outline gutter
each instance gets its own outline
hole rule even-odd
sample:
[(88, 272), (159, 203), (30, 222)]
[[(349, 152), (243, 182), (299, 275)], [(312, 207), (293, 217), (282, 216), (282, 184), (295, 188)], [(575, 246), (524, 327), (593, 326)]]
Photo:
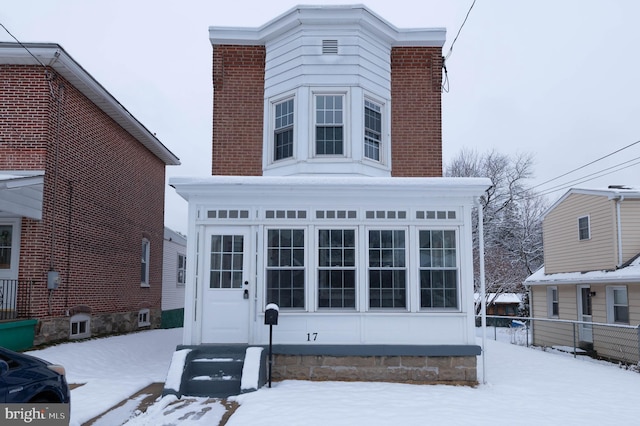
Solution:
[(617, 245), (618, 257), (617, 268), (621, 267), (623, 263), (622, 254), (622, 241), (621, 218), (621, 206), (620, 208), (621, 203), (624, 199), (624, 195), (618, 195), (612, 199), (615, 200), (616, 206), (616, 211), (617, 233)]

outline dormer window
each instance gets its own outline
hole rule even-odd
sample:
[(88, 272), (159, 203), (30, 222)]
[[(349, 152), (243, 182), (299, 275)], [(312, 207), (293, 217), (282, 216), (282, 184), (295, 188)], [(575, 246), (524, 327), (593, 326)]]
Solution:
[(294, 99), (288, 99), (275, 104), (274, 148), (274, 161), (280, 160), (292, 157), (294, 145), (293, 139), (294, 121)]
[(382, 121), (381, 106), (369, 100), (365, 100), (364, 107), (364, 156), (369, 159), (376, 161), (380, 161), (380, 147), (382, 139)]
[(344, 95), (315, 95), (315, 155), (344, 155)]

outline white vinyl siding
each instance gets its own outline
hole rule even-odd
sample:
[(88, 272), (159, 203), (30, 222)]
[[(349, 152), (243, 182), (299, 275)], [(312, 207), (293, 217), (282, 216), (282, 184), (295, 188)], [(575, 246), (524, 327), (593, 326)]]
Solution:
[(184, 256), (186, 262), (186, 240), (183, 236), (165, 228), (163, 247), (162, 295), (161, 307), (163, 311), (184, 308), (185, 285), (178, 282), (179, 269), (178, 256)]

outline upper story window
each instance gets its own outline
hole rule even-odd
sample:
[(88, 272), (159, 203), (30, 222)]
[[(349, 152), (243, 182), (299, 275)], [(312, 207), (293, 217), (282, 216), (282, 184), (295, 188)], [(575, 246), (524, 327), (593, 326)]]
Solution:
[(286, 100), (275, 104), (274, 142), (274, 161), (280, 160), (293, 157), (294, 143), (294, 99), (288, 99)]
[(381, 107), (380, 105), (369, 100), (365, 100), (364, 105), (364, 157), (376, 161), (380, 161), (380, 151), (382, 139), (382, 118)]
[(315, 155), (344, 155), (344, 95), (315, 95)]
[(141, 283), (141, 286), (146, 287), (150, 286), (149, 279), (149, 272), (150, 250), (150, 242), (146, 238), (142, 240), (141, 255), (141, 275), (140, 279)]
[(578, 220), (579, 240), (586, 240), (590, 239), (590, 231), (589, 216), (583, 216), (585, 217), (580, 217)]

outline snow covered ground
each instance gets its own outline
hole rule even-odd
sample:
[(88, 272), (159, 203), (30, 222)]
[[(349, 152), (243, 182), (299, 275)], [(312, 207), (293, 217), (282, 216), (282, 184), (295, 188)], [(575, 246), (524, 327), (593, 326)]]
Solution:
[[(604, 362), (510, 344), (514, 337), (508, 330), (500, 329), (494, 336), (493, 329), (488, 330), (486, 344), (486, 383), (475, 387), (381, 383), (284, 381), (258, 391), (233, 398), (241, 405), (228, 421), (227, 426), (290, 425), (410, 425), (423, 423), (441, 425), (489, 425), (504, 423), (519, 425), (561, 424), (570, 425), (637, 424), (640, 414), (637, 397), (640, 393), (640, 374)], [(180, 342), (181, 329), (147, 331), (133, 334), (60, 345), (29, 353), (66, 366), (69, 383), (86, 383), (72, 391), (71, 425), (80, 425), (151, 383), (164, 381), (175, 346)], [(112, 426), (173, 425), (217, 425), (226, 410), (221, 403), (201, 398), (177, 398), (169, 396), (160, 399), (143, 414), (136, 413), (134, 402), (114, 411), (95, 424)]]

